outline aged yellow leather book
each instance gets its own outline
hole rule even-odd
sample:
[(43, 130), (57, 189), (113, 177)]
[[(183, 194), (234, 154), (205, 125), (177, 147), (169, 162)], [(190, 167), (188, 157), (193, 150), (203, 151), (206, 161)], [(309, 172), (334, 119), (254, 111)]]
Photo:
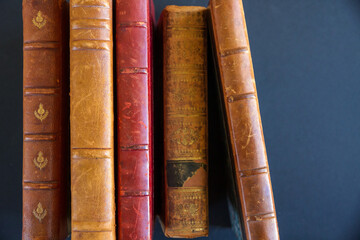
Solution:
[(71, 156), (71, 180), (72, 240), (108, 240), (115, 239), (114, 164), (114, 127), (113, 104), (113, 46), (112, 23), (112, 0), (70, 0), (70, 112)]
[(208, 235), (208, 149), (207, 108), (207, 39), (206, 8), (200, 7), (189, 7), (167, 6), (160, 17), (160, 30), (162, 35), (163, 69), (163, 100), (164, 122), (164, 135), (165, 193), (164, 199), (165, 205), (163, 222), (164, 232), (167, 237), (173, 237), (194, 238)]

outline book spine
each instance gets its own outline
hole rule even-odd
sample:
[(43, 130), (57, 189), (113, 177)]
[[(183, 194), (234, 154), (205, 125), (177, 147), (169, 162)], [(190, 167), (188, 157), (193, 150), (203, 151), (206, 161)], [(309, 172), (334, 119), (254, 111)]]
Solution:
[(237, 188), (239, 194), (242, 211), (242, 217), (246, 239), (250, 240), (259, 239), (279, 239), (279, 235), (272, 189), (261, 120), (250, 51), (242, 0), (211, 0), (210, 5), (211, 19), (216, 50), (216, 54), (220, 77), (220, 85), (223, 101), (231, 151), (235, 172)]
[(163, 22), (163, 52), (164, 56), (163, 81), (164, 121), (164, 148), (165, 170), (165, 235), (169, 237), (183, 237), (190, 238), (208, 235), (208, 192), (207, 179), (208, 173), (207, 148), (208, 144), (207, 137), (208, 133), (207, 124), (207, 43), (206, 8), (177, 7), (171, 6), (165, 9), (162, 16)]
[(149, 0), (117, 0), (116, 5), (116, 44), (117, 84), (118, 150), (118, 217), (118, 239), (151, 239), (153, 226), (153, 156), (152, 91), (152, 41), (153, 21), (151, 15), (151, 4)]
[(70, 124), (71, 146), (71, 177), (72, 239), (78, 240), (89, 239), (115, 239), (115, 213), (114, 156), (114, 124), (113, 101), (113, 49), (112, 26), (112, 0), (70, 0)]
[(23, 49), (23, 147), (23, 222), (22, 239), (65, 239), (68, 232), (66, 222), (66, 183), (65, 174), (68, 161), (67, 150), (67, 109), (66, 102), (68, 78), (66, 67), (67, 58), (66, 31), (66, 1), (58, 1), (23, 0), (23, 34), (24, 38)]

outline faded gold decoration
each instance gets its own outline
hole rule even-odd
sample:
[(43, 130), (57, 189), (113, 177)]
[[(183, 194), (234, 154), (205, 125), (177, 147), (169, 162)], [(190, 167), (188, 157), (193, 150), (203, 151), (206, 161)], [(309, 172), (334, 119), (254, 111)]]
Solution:
[(37, 158), (34, 158), (33, 161), (36, 167), (37, 167), (41, 170), (46, 166), (48, 162), (47, 158), (44, 158), (43, 156), (43, 152), (40, 151), (38, 154)]
[(180, 203), (175, 206), (175, 210), (178, 215), (182, 218), (185, 218), (189, 216), (193, 216), (193, 215), (198, 213), (200, 209), (199, 203), (191, 203), (185, 202), (187, 203), (181, 204)]
[(42, 16), (42, 12), (40, 10), (37, 14), (37, 16), (32, 19), (33, 24), (40, 29), (43, 27), (44, 27), (47, 22), (47, 20)]
[(48, 111), (43, 108), (43, 104), (40, 103), (39, 106), (38, 110), (34, 111), (34, 113), (35, 117), (41, 121), (41, 122), (45, 119), (46, 119), (49, 113)]
[(39, 202), (36, 209), (33, 210), (33, 214), (39, 221), (40, 222), (44, 219), (47, 214), (47, 210), (43, 208), (41, 203)]
[(195, 143), (199, 138), (199, 133), (195, 130), (191, 128), (185, 127), (181, 127), (183, 128), (180, 128), (173, 133), (172, 140), (174, 141), (178, 144), (182, 144), (184, 146), (189, 146)]
[(191, 82), (192, 85), (194, 85), (193, 87), (189, 88), (185, 91), (184, 91), (181, 89), (175, 89), (175, 91), (169, 91), (169, 94), (171, 94), (174, 101), (176, 101), (180, 104), (184, 104), (187, 102), (193, 103), (199, 96), (201, 89), (196, 85), (196, 81), (197, 79), (195, 77), (195, 82), (192, 77), (191, 79), (187, 79), (183, 80), (183, 79), (177, 81), (182, 81), (183, 83), (190, 82)]
[(177, 189), (171, 188), (168, 189), (169, 193), (169, 214), (168, 225), (170, 226), (178, 232), (186, 232), (190, 230), (199, 231), (206, 231), (208, 223), (207, 200), (207, 193), (206, 189), (189, 189), (183, 188)]

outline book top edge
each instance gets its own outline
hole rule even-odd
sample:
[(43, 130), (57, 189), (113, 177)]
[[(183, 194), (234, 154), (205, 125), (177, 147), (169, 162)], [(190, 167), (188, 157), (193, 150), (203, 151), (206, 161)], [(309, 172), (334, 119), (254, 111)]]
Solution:
[(170, 6), (166, 6), (165, 10), (169, 12), (197, 12), (203, 10), (204, 12), (207, 8), (200, 6), (184, 6), (168, 5)]

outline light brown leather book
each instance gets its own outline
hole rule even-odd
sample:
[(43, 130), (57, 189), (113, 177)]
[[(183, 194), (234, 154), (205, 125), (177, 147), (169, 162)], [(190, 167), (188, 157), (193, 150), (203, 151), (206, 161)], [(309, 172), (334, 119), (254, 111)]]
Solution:
[(23, 0), (23, 33), (24, 37), (23, 50), (23, 146), (23, 222), (22, 239), (52, 239), (56, 240), (65, 239), (68, 233), (66, 203), (66, 168), (69, 164), (68, 147), (68, 110), (68, 58), (68, 29), (67, 25), (68, 18), (66, 1), (52, 0), (48, 1), (36, 0)]
[(163, 227), (166, 237), (173, 237), (194, 238), (208, 235), (208, 149), (207, 108), (207, 39), (206, 8), (200, 7), (189, 7), (167, 6), (160, 17), (160, 26), (163, 38), (163, 83), (164, 141), (165, 182)]
[(210, 0), (211, 23), (213, 38), (213, 46), (218, 69), (218, 82), (222, 101), (225, 123), (227, 130), (230, 154), (232, 160), (235, 182), (241, 208), (241, 216), (243, 232), (243, 238), (249, 240), (261, 239), (272, 240), (279, 239), (279, 235), (273, 195), (260, 115), (256, 88), (243, 7), (241, 0)]
[(79, 0), (70, 0), (70, 123), (71, 145), (71, 181), (72, 239), (79, 240), (104, 240), (115, 239), (115, 206), (114, 197), (115, 193), (114, 178), (114, 124), (113, 101), (113, 55), (112, 0), (93, 0), (89, 1)]

